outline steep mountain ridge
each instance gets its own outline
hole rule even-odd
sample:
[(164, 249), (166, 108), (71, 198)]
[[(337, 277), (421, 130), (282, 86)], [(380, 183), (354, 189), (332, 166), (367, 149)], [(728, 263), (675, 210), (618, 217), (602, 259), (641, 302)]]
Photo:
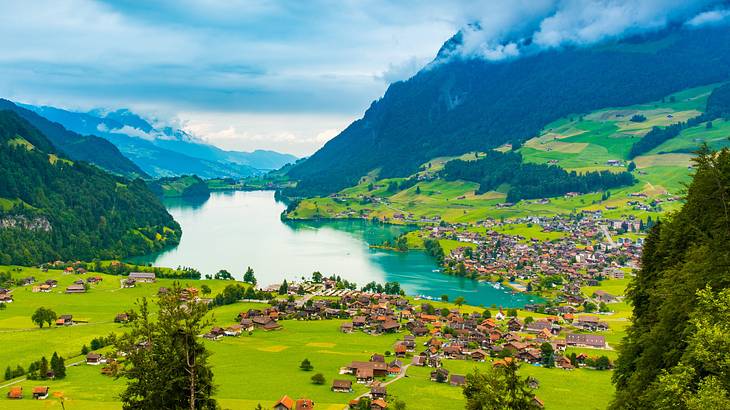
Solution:
[[(421, 164), (435, 157), (458, 155), (471, 151), (483, 151), (508, 143), (518, 144), (538, 134), (543, 127), (555, 119), (604, 107), (629, 105), (657, 99), (682, 89), (726, 80), (730, 75), (730, 30), (726, 26), (699, 29), (675, 29), (654, 35), (586, 48), (570, 48), (546, 51), (516, 59), (496, 62), (465, 58), (438, 59), (409, 80), (392, 84), (382, 98), (371, 105), (362, 118), (353, 123), (316, 153), (289, 171), (290, 178), (300, 181), (297, 188), (289, 193), (293, 196), (307, 196), (330, 193), (354, 184), (364, 175), (378, 170), (380, 177), (406, 176), (416, 171)], [(451, 39), (442, 50), (458, 48), (458, 39)]]
[(144, 171), (123, 155), (117, 147), (104, 139), (91, 135), (84, 135), (68, 130), (58, 123), (49, 120), (25, 108), (19, 106), (7, 100), (0, 99), (0, 110), (9, 110), (17, 114), (43, 133), (58, 151), (65, 153), (71, 159), (85, 161), (96, 165), (110, 172), (129, 177), (147, 176)]
[(196, 174), (204, 178), (227, 177), (244, 177), (268, 170), (277, 169), (286, 164), (296, 161), (296, 156), (271, 151), (259, 150), (251, 152), (227, 151), (206, 143), (197, 137), (177, 128), (166, 126), (157, 128), (134, 112), (124, 109), (109, 112), (98, 109), (86, 113), (70, 111), (53, 107), (26, 105), (20, 104), (24, 107), (79, 133), (99, 135), (113, 143), (129, 158), (153, 177), (179, 176), (189, 174)]

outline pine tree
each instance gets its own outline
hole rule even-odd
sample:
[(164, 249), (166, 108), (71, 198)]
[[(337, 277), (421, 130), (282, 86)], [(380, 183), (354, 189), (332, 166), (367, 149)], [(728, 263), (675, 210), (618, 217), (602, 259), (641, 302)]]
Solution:
[(11, 380), (13, 377), (13, 372), (10, 366), (9, 365), (6, 369), (5, 374), (4, 376), (5, 380)]

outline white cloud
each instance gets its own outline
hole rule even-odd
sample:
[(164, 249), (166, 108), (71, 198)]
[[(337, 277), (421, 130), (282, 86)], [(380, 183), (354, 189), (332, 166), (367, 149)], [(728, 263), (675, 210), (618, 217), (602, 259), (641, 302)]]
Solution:
[(730, 17), (730, 10), (726, 9), (719, 9), (701, 13), (689, 20), (686, 24), (692, 27), (698, 27), (710, 24), (716, 24), (724, 22)]

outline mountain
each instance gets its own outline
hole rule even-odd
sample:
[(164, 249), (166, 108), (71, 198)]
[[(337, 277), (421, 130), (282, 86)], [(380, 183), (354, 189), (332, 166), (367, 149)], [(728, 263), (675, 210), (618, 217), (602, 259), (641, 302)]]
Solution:
[(0, 264), (35, 264), (59, 259), (70, 260), (114, 259), (158, 251), (179, 241), (181, 229), (142, 179), (129, 180), (111, 174), (81, 161), (74, 161), (65, 155), (38, 129), (14, 111), (0, 110)]
[(76, 112), (45, 106), (21, 105), (76, 132), (99, 135), (113, 143), (128, 157), (153, 177), (179, 176), (189, 174), (195, 174), (204, 178), (227, 177), (244, 177), (268, 170), (277, 169), (286, 164), (296, 161), (296, 156), (269, 151), (259, 150), (251, 152), (227, 151), (206, 143), (198, 138), (182, 130), (167, 126), (157, 128), (136, 113), (123, 109), (108, 112), (99, 109), (86, 112)]
[(123, 155), (118, 148), (104, 139), (85, 133), (81, 134), (68, 130), (62, 125), (47, 119), (30, 110), (19, 106), (8, 100), (0, 99), (0, 110), (11, 110), (42, 132), (59, 151), (67, 155), (70, 159), (92, 163), (110, 172), (128, 177), (147, 176), (140, 168)]
[(632, 105), (640, 102), (656, 100), (682, 89), (727, 80), (730, 75), (730, 29), (725, 26), (699, 29), (675, 28), (659, 33), (591, 46), (547, 50), (517, 58), (499, 61), (454, 56), (453, 51), (461, 44), (461, 35), (457, 34), (446, 43), (435, 60), (409, 80), (392, 84), (381, 99), (372, 103), (361, 119), (357, 120), (308, 159), (295, 166), (287, 175), (300, 183), (289, 194), (293, 196), (307, 196), (330, 193), (355, 184), (363, 176), (375, 170), (381, 178), (411, 175), (423, 163), (437, 157), (458, 155), (471, 151), (483, 151), (509, 143), (517, 145), (536, 135), (550, 122), (564, 116), (583, 113), (603, 107)]

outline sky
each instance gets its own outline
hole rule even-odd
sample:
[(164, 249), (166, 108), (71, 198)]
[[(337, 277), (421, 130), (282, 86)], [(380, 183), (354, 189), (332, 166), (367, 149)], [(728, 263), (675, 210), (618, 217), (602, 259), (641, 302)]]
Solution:
[(239, 150), (270, 149), (302, 156), (311, 154), (362, 114), (372, 101), (382, 96), (390, 82), (407, 79), (432, 60), (443, 43), (460, 29), (464, 30), (464, 45), (454, 53), (461, 57), (503, 60), (544, 48), (591, 44), (604, 39), (649, 30), (655, 30), (677, 21), (690, 25), (713, 24), (729, 16), (725, 1), (703, 0), (494, 0), (487, 1), (385, 0), (296, 1), (224, 0), (129, 1), (125, 0), (42, 0), (26, 1), (0, 0), (0, 97), (26, 103), (77, 110), (129, 108), (142, 115), (178, 127), (222, 148)]

